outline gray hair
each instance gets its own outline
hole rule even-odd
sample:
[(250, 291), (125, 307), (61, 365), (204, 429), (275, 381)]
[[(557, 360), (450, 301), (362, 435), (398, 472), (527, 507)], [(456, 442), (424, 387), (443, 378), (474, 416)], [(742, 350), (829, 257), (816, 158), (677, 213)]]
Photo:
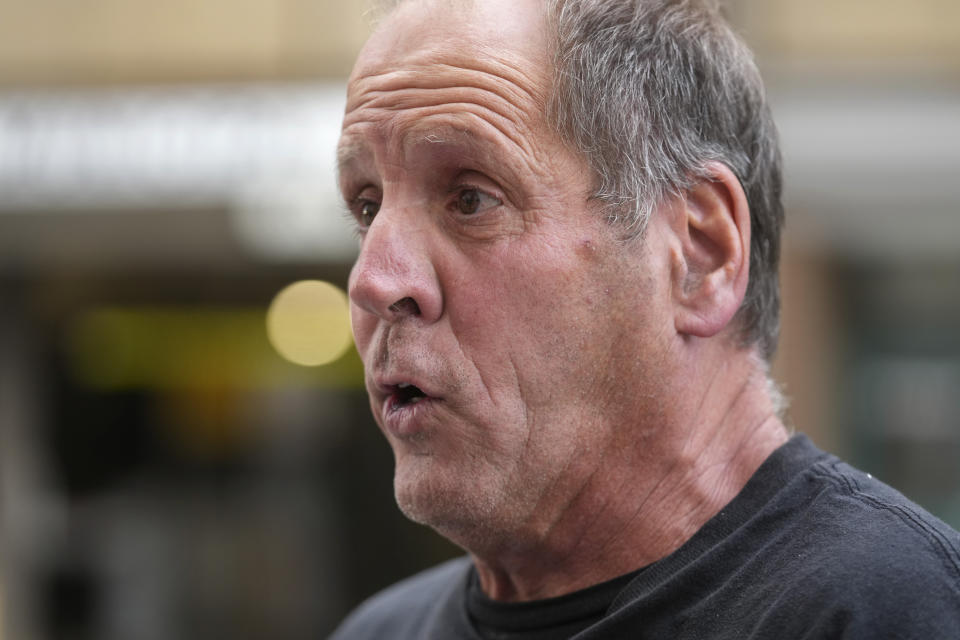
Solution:
[(545, 0), (555, 40), (555, 86), (547, 115), (564, 139), (584, 156), (596, 177), (595, 198), (603, 203), (608, 219), (624, 226), (627, 236), (642, 236), (650, 215), (663, 200), (709, 178), (705, 165), (713, 160), (727, 165), (742, 183), (750, 208), (752, 234), (748, 289), (737, 315), (742, 345), (757, 345), (763, 358), (769, 361), (775, 350), (779, 332), (779, 298), (778, 267), (783, 210), (781, 199), (781, 164), (776, 130), (766, 102), (763, 85), (751, 54), (720, 13), (718, 4), (709, 0)]

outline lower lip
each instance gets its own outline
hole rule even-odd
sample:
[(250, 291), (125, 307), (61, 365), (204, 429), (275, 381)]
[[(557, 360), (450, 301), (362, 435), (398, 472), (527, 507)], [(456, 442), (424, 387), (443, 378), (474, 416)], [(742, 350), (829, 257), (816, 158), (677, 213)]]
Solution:
[(413, 437), (422, 431), (426, 416), (434, 410), (437, 399), (425, 397), (414, 403), (397, 404), (395, 399), (392, 395), (383, 402), (382, 413), (385, 428), (394, 436), (401, 439)]

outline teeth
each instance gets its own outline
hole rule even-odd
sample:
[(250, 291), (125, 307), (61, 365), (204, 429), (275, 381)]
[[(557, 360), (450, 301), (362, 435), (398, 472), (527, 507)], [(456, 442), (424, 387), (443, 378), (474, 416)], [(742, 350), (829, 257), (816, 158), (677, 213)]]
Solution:
[(396, 386), (400, 389), (405, 389), (411, 386), (410, 384), (405, 382), (401, 382)]
[(418, 396), (410, 399), (408, 402), (409, 405), (415, 404), (421, 401), (423, 398), (422, 396)]

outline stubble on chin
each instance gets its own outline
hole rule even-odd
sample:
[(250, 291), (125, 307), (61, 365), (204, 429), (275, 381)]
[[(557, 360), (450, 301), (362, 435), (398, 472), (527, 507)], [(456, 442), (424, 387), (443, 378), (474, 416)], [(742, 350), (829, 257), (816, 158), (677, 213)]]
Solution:
[(413, 521), (430, 527), (449, 540), (471, 552), (490, 543), (490, 538), (512, 529), (516, 514), (509, 507), (510, 499), (502, 478), (485, 474), (466, 465), (454, 465), (444, 468), (437, 459), (419, 455), (416, 460), (399, 460), (394, 479), (395, 498), (399, 508), (406, 517)]
[(537, 506), (543, 497), (543, 487), (550, 485), (546, 474), (529, 473), (525, 481), (518, 481), (514, 473), (479, 460), (461, 461), (447, 465), (442, 464), (440, 460), (420, 457), (414, 460), (398, 460), (394, 483), (397, 504), (406, 517), (415, 522), (428, 526), (455, 544), (476, 555), (491, 555), (519, 546), (540, 534), (536, 513)]
[(394, 480), (395, 497), (400, 510), (411, 520), (436, 528), (445, 528), (481, 518), (492, 510), (496, 500), (497, 489), (481, 479), (465, 465), (445, 465), (434, 455), (418, 453), (398, 456)]

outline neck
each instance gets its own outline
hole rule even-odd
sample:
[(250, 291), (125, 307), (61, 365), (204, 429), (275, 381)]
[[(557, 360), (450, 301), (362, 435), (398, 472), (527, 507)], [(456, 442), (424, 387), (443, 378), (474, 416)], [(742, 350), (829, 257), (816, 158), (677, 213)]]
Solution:
[[(558, 518), (547, 529), (527, 538), (517, 535), (509, 545), (472, 554), (482, 589), (494, 600), (521, 601), (561, 596), (617, 577), (661, 559), (676, 550), (735, 497), (764, 460), (787, 439), (787, 434), (769, 392), (765, 367), (751, 354), (737, 352), (737, 357), (717, 356), (708, 368), (700, 364), (674, 377), (678, 384), (676, 398), (686, 397), (692, 387), (706, 390), (700, 396), (662, 411), (662, 425), (649, 436), (637, 436), (637, 429), (623, 428), (619, 437), (586, 463), (586, 469)], [(707, 369), (710, 375), (696, 375)]]

